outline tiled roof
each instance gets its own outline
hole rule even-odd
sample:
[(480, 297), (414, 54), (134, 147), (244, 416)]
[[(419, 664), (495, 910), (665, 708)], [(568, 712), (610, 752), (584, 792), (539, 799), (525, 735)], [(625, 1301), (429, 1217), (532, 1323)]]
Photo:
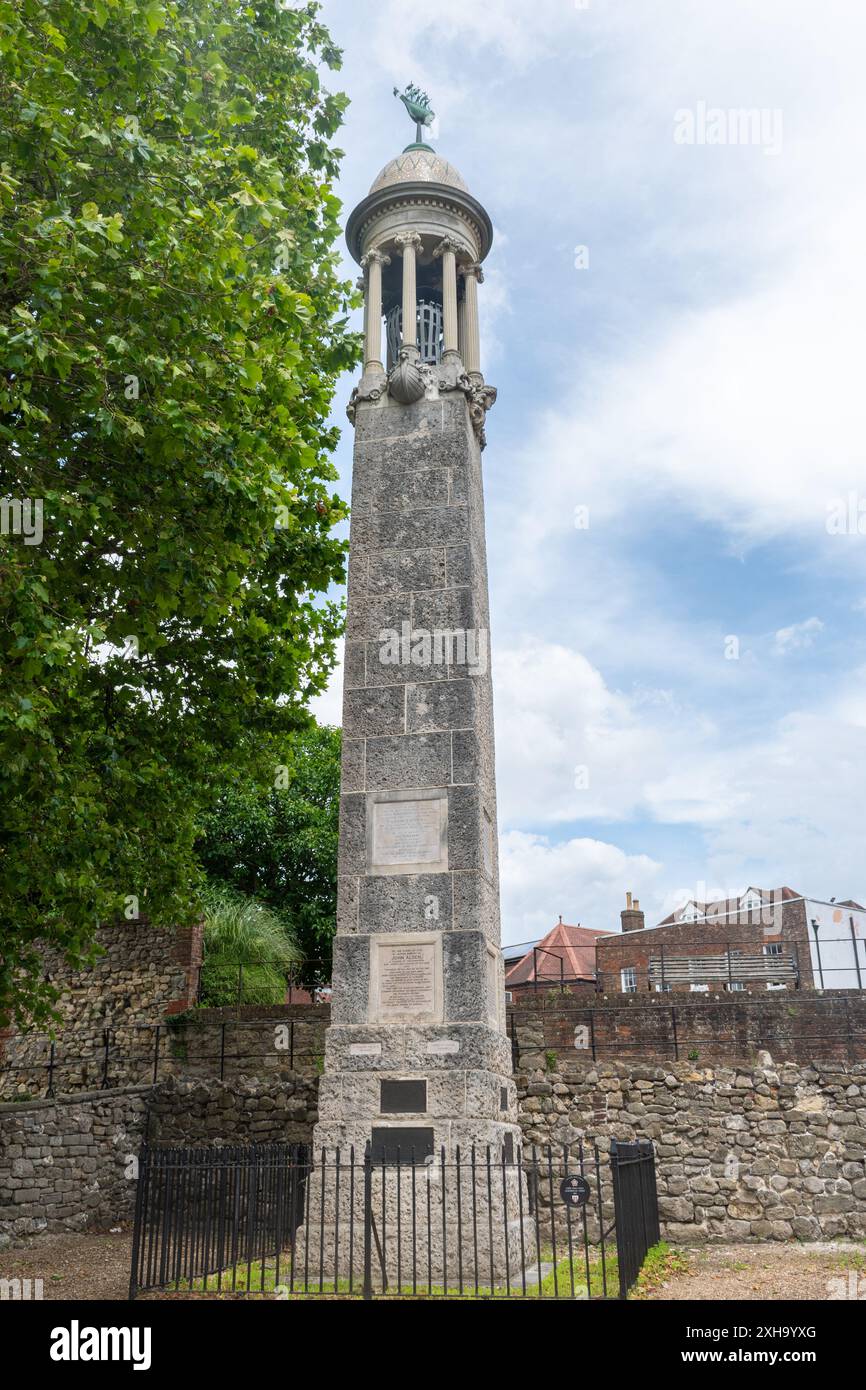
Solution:
[(697, 910), (699, 919), (718, 917), (734, 917), (738, 915), (748, 915), (748, 909), (739, 907), (741, 902), (750, 892), (757, 894), (768, 907), (782, 902), (800, 899), (802, 895), (789, 887), (783, 887), (767, 890), (751, 886), (738, 897), (718, 900), (703, 903), (691, 900), (659, 922), (660, 926), (680, 923), (683, 909), (693, 903)]
[(561, 978), (570, 981), (577, 979), (594, 979), (596, 972), (594, 943), (607, 933), (599, 930), (559, 922), (538, 944), (534, 952), (531, 948), (524, 957), (507, 971), (505, 979), (506, 988), (535, 981), (553, 984)]

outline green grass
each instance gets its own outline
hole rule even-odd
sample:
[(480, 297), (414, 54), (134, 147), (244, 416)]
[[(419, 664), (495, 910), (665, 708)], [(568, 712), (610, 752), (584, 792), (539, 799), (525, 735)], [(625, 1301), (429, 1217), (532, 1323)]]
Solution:
[(679, 1252), (672, 1249), (668, 1243), (662, 1240), (651, 1247), (646, 1256), (636, 1283), (629, 1293), (629, 1298), (639, 1301), (652, 1295), (670, 1278), (680, 1274), (688, 1273), (689, 1267), (687, 1258)]
[[(403, 1276), (400, 1287), (381, 1292), (374, 1275), (374, 1300), (382, 1300), (419, 1297), (459, 1300), (524, 1298), (585, 1300), (618, 1297), (619, 1287), (616, 1257), (608, 1252), (606, 1263), (606, 1282), (600, 1256), (591, 1254), (589, 1266), (589, 1293), (586, 1292), (586, 1264), (581, 1249), (575, 1247), (573, 1263), (573, 1295), (571, 1265), (568, 1257), (558, 1259), (556, 1267), (539, 1282), (527, 1275), (525, 1296), (522, 1283), (512, 1283), (510, 1294), (504, 1284), (495, 1286), (480, 1283), (476, 1292), (474, 1278), (464, 1277), (462, 1291), (457, 1281), (447, 1287), (440, 1284), (429, 1284), (419, 1276), (414, 1292), (410, 1277)], [(340, 1299), (362, 1298), (363, 1270), (361, 1266), (355, 1271), (351, 1291), (348, 1278), (320, 1281), (311, 1273), (305, 1289), (303, 1265), (295, 1268), (294, 1287), (290, 1288), (291, 1263), (288, 1253), (280, 1259), (279, 1282), (274, 1260), (256, 1261), (249, 1267), (244, 1263), (223, 1270), (218, 1289), (216, 1274), (188, 1283), (170, 1285), (168, 1292), (189, 1292), (219, 1297), (230, 1297), (234, 1294), (269, 1295), (284, 1301), (325, 1297)], [(550, 1249), (542, 1250), (542, 1263), (549, 1263), (552, 1257)]]

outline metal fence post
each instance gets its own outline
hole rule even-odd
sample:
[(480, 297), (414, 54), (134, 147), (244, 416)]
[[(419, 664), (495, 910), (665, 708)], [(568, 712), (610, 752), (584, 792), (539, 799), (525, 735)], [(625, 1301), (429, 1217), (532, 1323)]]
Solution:
[(857, 984), (858, 990), (863, 988), (857, 940), (853, 916), (849, 916), (849, 920)]
[(128, 1297), (131, 1302), (137, 1295), (140, 1256), (143, 1228), (143, 1220), (145, 1197), (149, 1176), (149, 1148), (146, 1141), (141, 1148), (138, 1160), (137, 1182), (131, 1260), (130, 1282)]
[(613, 1137), (610, 1147), (610, 1163), (614, 1204), (619, 1287), (619, 1298), (625, 1300), (628, 1292), (627, 1272), (628, 1260), (626, 1222), (619, 1166), (618, 1141)]
[(372, 1277), (372, 1159), (371, 1144), (368, 1140), (365, 1147), (363, 1167), (363, 1200), (364, 1204), (363, 1229), (363, 1299), (370, 1302), (373, 1298)]

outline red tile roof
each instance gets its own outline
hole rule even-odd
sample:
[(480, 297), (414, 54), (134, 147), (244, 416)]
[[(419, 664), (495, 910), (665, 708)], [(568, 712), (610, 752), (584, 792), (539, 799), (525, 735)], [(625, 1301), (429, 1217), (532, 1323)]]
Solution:
[(559, 922), (538, 944), (534, 950), (530, 949), (525, 956), (508, 970), (505, 976), (506, 988), (537, 981), (554, 985), (561, 977), (570, 982), (576, 979), (594, 979), (596, 972), (594, 943), (606, 934), (603, 930), (585, 928)]

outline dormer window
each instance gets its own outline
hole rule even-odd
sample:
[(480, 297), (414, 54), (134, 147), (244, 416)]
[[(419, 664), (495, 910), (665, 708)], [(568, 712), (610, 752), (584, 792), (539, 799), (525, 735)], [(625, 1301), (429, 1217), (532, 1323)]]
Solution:
[(697, 905), (693, 902), (689, 902), (682, 910), (680, 916), (680, 921), (691, 922), (697, 921), (698, 915)]
[(741, 911), (756, 911), (761, 909), (763, 905), (762, 897), (754, 889), (749, 889), (740, 902), (739, 906)]

